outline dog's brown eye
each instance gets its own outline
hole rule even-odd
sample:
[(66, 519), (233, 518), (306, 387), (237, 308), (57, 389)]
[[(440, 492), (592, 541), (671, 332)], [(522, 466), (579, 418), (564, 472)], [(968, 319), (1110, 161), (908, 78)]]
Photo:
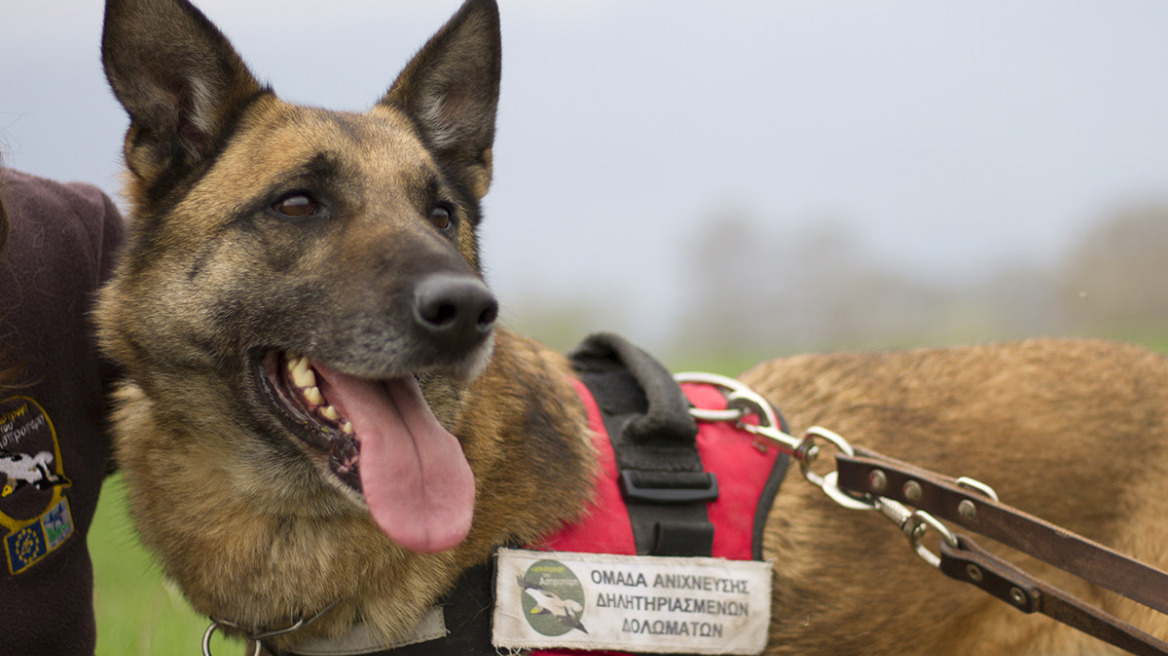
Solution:
[(434, 226), (441, 230), (448, 228), (451, 222), (451, 213), (449, 208), (444, 205), (439, 205), (430, 211), (430, 220)]
[(273, 209), (280, 214), (292, 218), (304, 218), (315, 214), (319, 208), (319, 204), (312, 198), (305, 194), (300, 193), (287, 196), (283, 198), (274, 205)]

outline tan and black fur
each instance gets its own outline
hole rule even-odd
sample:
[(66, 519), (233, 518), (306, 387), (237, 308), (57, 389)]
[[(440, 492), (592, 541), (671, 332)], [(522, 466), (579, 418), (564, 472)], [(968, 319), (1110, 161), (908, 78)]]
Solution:
[[(496, 545), (528, 542), (584, 511), (594, 464), (584, 416), (563, 357), (494, 325), (493, 298), (481, 280), (476, 237), (480, 200), (488, 190), (501, 58), (497, 10), (492, 0), (469, 0), (407, 66), (385, 96), (366, 114), (335, 112), (287, 104), (255, 80), (220, 32), (186, 0), (108, 0), (103, 42), (104, 62), (112, 87), (132, 118), (125, 145), (133, 233), (116, 277), (102, 294), (98, 312), (102, 347), (126, 368), (127, 381), (117, 396), (116, 447), (140, 535), (199, 611), (259, 631), (332, 608), (299, 635), (337, 635), (360, 619), (387, 640), (405, 634), (463, 570), (487, 559)], [(1138, 348), (1098, 342), (1040, 340), (1001, 345), (898, 353), (806, 356), (765, 363), (743, 377), (782, 408), (796, 432), (816, 423), (831, 427), (852, 442), (953, 475), (970, 475), (994, 486), (1005, 501), (1163, 568), (1168, 562), (1168, 362)], [(944, 579), (917, 560), (893, 527), (877, 516), (843, 510), (793, 474), (779, 496), (767, 530), (766, 553), (777, 560), (770, 654), (1017, 654), (1108, 652), (1098, 643), (1045, 619), (1025, 616), (970, 588)], [(437, 420), (457, 438), (474, 475), (474, 525), (459, 546), (432, 554), (401, 549), (377, 527), (357, 490), (336, 475), (328, 453), (305, 442), (273, 406), (267, 363), (293, 351), (363, 379), (416, 378)], [(1071, 583), (1071, 590), (1168, 638), (1168, 623), (1090, 587)], [(458, 330), (419, 314), (421, 290), (438, 285), (449, 297)], [(1047, 567), (1021, 559), (1037, 575), (1053, 575)]]

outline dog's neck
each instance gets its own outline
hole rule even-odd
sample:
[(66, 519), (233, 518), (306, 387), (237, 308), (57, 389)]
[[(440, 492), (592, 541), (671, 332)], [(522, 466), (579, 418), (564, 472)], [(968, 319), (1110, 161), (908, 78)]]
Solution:
[[(281, 649), (310, 636), (341, 636), (363, 621), (375, 638), (390, 643), (410, 634), (431, 606), (451, 590), (463, 571), (488, 560), (498, 545), (530, 543), (579, 516), (592, 492), (596, 459), (583, 406), (571, 383), (573, 372), (565, 357), (535, 342), (499, 330), (490, 366), (464, 391), (451, 431), (460, 438), (476, 479), (475, 523), (467, 540), (453, 550), (435, 554), (411, 554), (389, 543), (368, 518), (350, 512), (331, 517), (257, 516), (255, 501), (233, 494), (231, 508), (217, 504), (177, 503), (162, 496), (140, 499), (138, 511), (169, 516), (169, 521), (142, 524), (144, 539), (165, 556), (190, 549), (270, 554), (259, 562), (217, 559), (199, 571), (165, 569), (181, 584), (197, 610), (240, 627), (239, 633), (259, 634), (288, 624), (288, 618), (307, 617), (332, 606), (318, 621), (289, 636), (270, 639), (270, 646)], [(127, 440), (122, 444), (124, 468), (142, 484), (156, 489), (205, 485), (232, 485), (213, 459), (200, 460), (206, 470), (193, 472), (191, 459), (169, 454), (146, 456)], [(149, 422), (150, 399), (131, 388), (125, 414)], [(264, 591), (255, 598), (225, 590), (222, 581), (249, 581), (250, 588)], [(287, 571), (292, 563), (319, 562), (318, 571)], [(207, 526), (219, 526), (216, 536), (207, 535)], [(189, 436), (176, 435), (173, 439), (190, 443)], [(276, 586), (268, 577), (279, 577), (284, 582)], [(267, 598), (275, 590), (285, 596)], [(319, 535), (332, 536), (323, 545)]]

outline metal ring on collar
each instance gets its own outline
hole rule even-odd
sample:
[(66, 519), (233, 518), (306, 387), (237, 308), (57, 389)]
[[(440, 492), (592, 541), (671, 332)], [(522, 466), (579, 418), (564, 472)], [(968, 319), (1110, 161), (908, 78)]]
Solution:
[(286, 627), (256, 634), (249, 633), (242, 627), (228, 621), (211, 618), (211, 623), (204, 635), (203, 642), (203, 656), (210, 656), (210, 639), (215, 630), (227, 628), (244, 631), (246, 639), (255, 643), (256, 647), (252, 656), (260, 656), (262, 649), (262, 640), (269, 638), (289, 634), (315, 622), (323, 616), (336, 605), (337, 601), (334, 601), (310, 618), (299, 617), (290, 625)]
[[(202, 642), (202, 650), (203, 656), (212, 656), (210, 648), (210, 644), (211, 638), (216, 629), (222, 628), (218, 621), (213, 620), (205, 632)], [(258, 640), (253, 640), (255, 647), (252, 656), (261, 656), (262, 650), (262, 643)]]

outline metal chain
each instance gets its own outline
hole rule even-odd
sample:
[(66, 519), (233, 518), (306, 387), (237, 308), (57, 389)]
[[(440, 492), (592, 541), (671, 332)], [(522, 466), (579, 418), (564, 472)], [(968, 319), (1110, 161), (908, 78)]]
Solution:
[(210, 625), (205, 632), (202, 643), (203, 656), (212, 656), (210, 649), (211, 638), (216, 630), (232, 629), (244, 632), (246, 641), (253, 642), (255, 646), (252, 656), (260, 656), (262, 652), (262, 641), (269, 638), (290, 634), (303, 628), (317, 621), (336, 605), (336, 600), (308, 619), (301, 616), (288, 626), (278, 629), (257, 633), (247, 632), (243, 627), (225, 620), (218, 620), (212, 617)]
[[(823, 427), (815, 426), (808, 429), (800, 439), (781, 431), (773, 408), (765, 398), (736, 379), (709, 373), (684, 372), (673, 376), (678, 383), (705, 383), (728, 390), (726, 410), (710, 410), (691, 408), (690, 413), (697, 421), (734, 423), (740, 429), (771, 441), (782, 451), (791, 455), (798, 461), (804, 477), (839, 505), (852, 510), (878, 510), (898, 527), (908, 539), (913, 550), (924, 561), (935, 568), (940, 567), (940, 556), (930, 550), (922, 541), (931, 527), (952, 548), (958, 547), (957, 538), (947, 526), (931, 514), (919, 509), (912, 510), (895, 500), (873, 494), (855, 495), (839, 488), (837, 470), (821, 475), (811, 469), (821, 452), (817, 442), (823, 442), (848, 455), (855, 455), (854, 449), (843, 437)], [(965, 477), (958, 479), (959, 484), (976, 490), (997, 501), (997, 496), (993, 489), (981, 482)], [(749, 423), (743, 420), (751, 416), (756, 417), (758, 423)]]

